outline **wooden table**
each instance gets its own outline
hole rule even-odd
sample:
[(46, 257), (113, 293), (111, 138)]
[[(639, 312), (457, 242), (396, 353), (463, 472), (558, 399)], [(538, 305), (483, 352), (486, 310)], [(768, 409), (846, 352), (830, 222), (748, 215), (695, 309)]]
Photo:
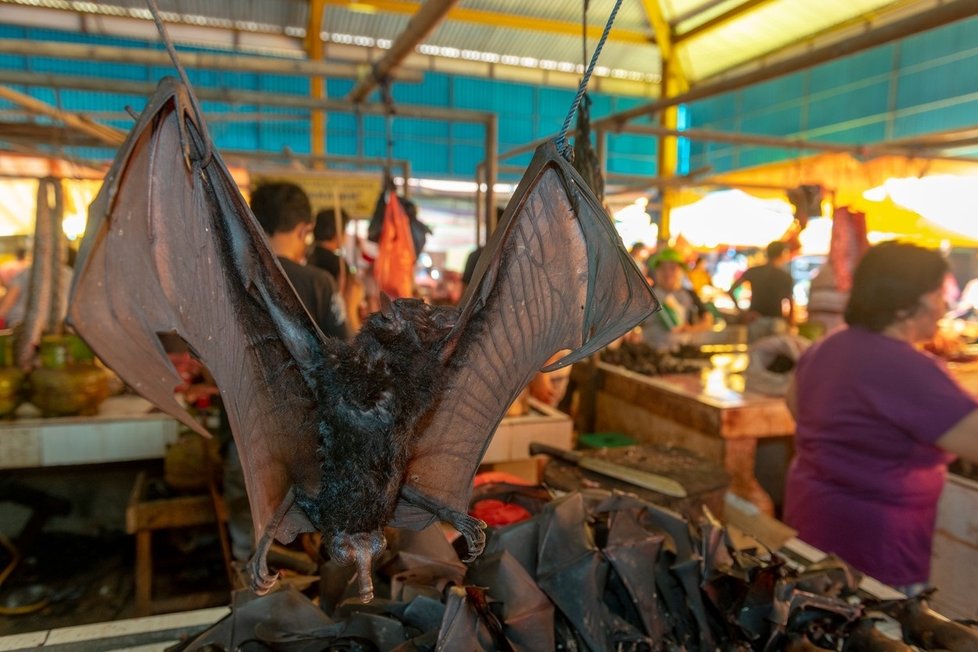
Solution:
[(678, 446), (708, 459), (718, 460), (731, 475), (731, 491), (754, 504), (766, 514), (773, 514), (774, 502), (758, 481), (755, 471), (758, 441), (762, 439), (793, 436), (795, 424), (782, 398), (735, 390), (720, 374), (681, 374), (648, 376), (632, 372), (622, 367), (599, 362), (596, 366), (594, 426), (596, 430), (623, 432), (643, 442)]

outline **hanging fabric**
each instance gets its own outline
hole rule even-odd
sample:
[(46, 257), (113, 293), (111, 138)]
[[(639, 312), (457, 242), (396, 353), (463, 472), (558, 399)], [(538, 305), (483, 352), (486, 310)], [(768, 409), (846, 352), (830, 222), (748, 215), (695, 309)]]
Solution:
[(374, 264), (374, 275), (380, 291), (394, 298), (411, 297), (413, 293), (413, 273), (416, 256), (408, 215), (395, 194), (391, 193), (385, 209), (380, 236), (377, 259)]

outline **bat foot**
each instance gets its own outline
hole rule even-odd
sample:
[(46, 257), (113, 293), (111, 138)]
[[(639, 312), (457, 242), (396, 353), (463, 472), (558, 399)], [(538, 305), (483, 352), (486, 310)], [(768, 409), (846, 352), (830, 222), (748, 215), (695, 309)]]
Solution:
[(270, 573), (264, 555), (256, 555), (249, 565), (249, 569), (251, 576), (251, 589), (259, 596), (266, 595), (278, 583), (279, 573)]
[(487, 525), (484, 521), (470, 516), (466, 514), (454, 513), (449, 521), (465, 538), (468, 552), (468, 554), (463, 561), (467, 563), (472, 562), (482, 554), (486, 543), (485, 529)]

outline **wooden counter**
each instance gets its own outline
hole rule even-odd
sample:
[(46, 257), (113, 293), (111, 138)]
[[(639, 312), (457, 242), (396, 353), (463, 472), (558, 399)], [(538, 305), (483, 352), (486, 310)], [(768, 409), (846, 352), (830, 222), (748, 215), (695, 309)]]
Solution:
[(755, 471), (758, 441), (767, 438), (787, 438), (793, 436), (795, 424), (782, 398), (734, 390), (719, 374), (677, 374), (651, 377), (632, 372), (622, 367), (599, 362), (596, 367), (594, 417), (594, 430), (622, 432), (644, 442), (677, 446), (721, 463), (731, 475), (731, 491), (755, 504), (766, 514), (773, 514), (774, 502), (758, 481)]

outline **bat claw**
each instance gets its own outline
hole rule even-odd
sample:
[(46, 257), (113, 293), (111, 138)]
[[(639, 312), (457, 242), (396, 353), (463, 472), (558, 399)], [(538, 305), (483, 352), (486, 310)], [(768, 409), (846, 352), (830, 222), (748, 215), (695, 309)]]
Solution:
[(251, 573), (251, 589), (259, 596), (266, 595), (277, 584), (279, 577), (279, 573), (270, 573), (267, 567), (267, 563), (263, 556), (259, 559), (257, 555), (248, 566)]
[(487, 525), (484, 521), (464, 514), (458, 514), (452, 522), (453, 526), (465, 537), (467, 546), (468, 554), (464, 561), (465, 563), (472, 562), (482, 554), (486, 543), (485, 529)]

